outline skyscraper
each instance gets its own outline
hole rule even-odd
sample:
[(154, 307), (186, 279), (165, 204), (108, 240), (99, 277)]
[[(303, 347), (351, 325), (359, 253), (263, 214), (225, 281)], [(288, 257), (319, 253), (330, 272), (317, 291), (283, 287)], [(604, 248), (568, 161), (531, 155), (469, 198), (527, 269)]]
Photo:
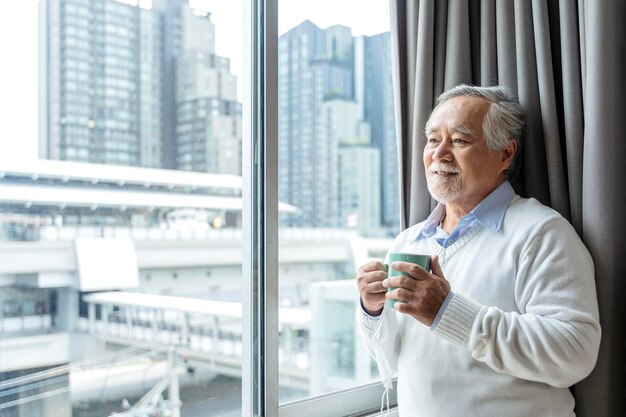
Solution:
[(282, 219), (282, 224), (293, 226), (322, 227), (337, 227), (341, 224), (338, 200), (338, 155), (339, 139), (328, 126), (335, 123), (327, 119), (328, 111), (324, 112), (324, 103), (329, 100), (354, 101), (353, 74), (353, 40), (349, 27), (337, 26), (322, 30), (308, 20), (280, 36), (278, 65), (279, 77), (279, 98), (278, 102), (279, 124), (279, 199), (300, 208), (300, 215)]
[(155, 10), (148, 10), (112, 1), (49, 0), (40, 3), (41, 56), (49, 64), (40, 66), (44, 72), (40, 78), (44, 92), (40, 110), (42, 127), (38, 154), (44, 158), (135, 166), (160, 167), (163, 154), (161, 120), (163, 99), (161, 95), (163, 14)]
[(178, 169), (228, 174), (241, 174), (241, 104), (236, 101), (236, 79), (229, 71), (229, 59), (215, 54), (215, 27), (208, 14), (192, 10), (185, 0), (154, 0), (150, 9), (115, 1), (48, 0), (40, 2), (40, 55), (49, 65), (42, 65), (41, 83), (39, 157), (45, 158), (109, 164)]
[(380, 152), (376, 147), (357, 145), (341, 146), (339, 152), (340, 194), (339, 198), (342, 223), (341, 226), (357, 230), (361, 236), (371, 237), (380, 235), (381, 231), (380, 215), (381, 207), (380, 183), (384, 181), (380, 173)]
[(370, 146), (370, 128), (369, 124), (361, 120), (358, 103), (352, 100), (347, 100), (343, 98), (326, 99), (322, 104), (324, 136), (329, 137), (336, 146), (332, 160), (336, 163), (337, 181), (336, 195), (331, 195), (328, 200), (337, 206), (333, 227), (347, 227), (357, 229), (361, 235), (367, 236), (376, 235), (380, 228), (380, 151)]
[(381, 182), (381, 221), (383, 226), (393, 234), (397, 233), (399, 226), (399, 205), (398, 162), (391, 69), (391, 54), (389, 32), (371, 36), (363, 36), (356, 39), (356, 49), (357, 97), (363, 108), (363, 119), (368, 122), (371, 127), (372, 145), (381, 151), (381, 174), (385, 180)]
[(210, 14), (198, 14), (188, 7), (182, 7), (179, 12), (180, 26), (180, 40), (179, 49), (175, 52), (176, 72), (176, 144), (177, 165), (178, 169), (229, 174), (241, 174), (241, 104), (237, 102), (236, 79), (230, 72), (229, 59), (215, 54), (215, 27), (210, 18)]
[[(279, 40), (279, 199), (300, 208), (301, 216), (283, 218), (281, 224), (293, 226), (322, 227), (343, 227), (354, 223), (362, 234), (378, 235), (382, 226), (397, 233), (398, 223), (398, 203), (397, 160), (390, 62), (389, 33), (354, 39), (349, 28), (338, 25), (322, 30), (308, 20), (281, 36)], [(380, 176), (385, 180), (371, 181), (370, 173)], [(363, 207), (374, 203), (378, 207)]]

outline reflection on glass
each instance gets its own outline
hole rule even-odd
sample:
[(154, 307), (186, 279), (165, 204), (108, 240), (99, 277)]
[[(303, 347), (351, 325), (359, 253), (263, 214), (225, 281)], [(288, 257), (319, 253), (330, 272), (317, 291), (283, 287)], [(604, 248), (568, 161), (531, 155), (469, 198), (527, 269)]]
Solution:
[[(372, 10), (357, 2), (327, 2), (284, 1), (279, 3), (278, 83), (279, 199), (295, 207), (297, 211), (280, 213), (280, 265), (279, 274), (281, 306), (308, 317), (308, 321), (300, 325), (288, 324), (281, 318), (280, 341), (280, 399), (282, 403), (353, 387), (377, 380), (377, 371), (363, 347), (355, 325), (355, 311), (358, 298), (354, 277), (357, 266), (372, 258), (381, 259), (398, 227), (397, 162), (392, 94), (388, 22), (385, 18), (387, 3), (373, 4)], [(355, 8), (364, 9), (364, 14), (353, 13)]]
[[(30, 13), (39, 30), (39, 106), (39, 114), (19, 115), (26, 120), (39, 120), (38, 154), (20, 155), (19, 146), (3, 150), (0, 172), (0, 416), (80, 417), (85, 416), (241, 416), (241, 237), (241, 119), (242, 107), (230, 61), (215, 45), (223, 27), (241, 31), (241, 16), (214, 2), (195, 1), (192, 9), (186, 0), (40, 0), (38, 15)], [(243, 45), (235, 44), (229, 54), (239, 55)], [(16, 143), (33, 139), (26, 135), (14, 137)], [(15, 82), (30, 85), (38, 80), (24, 79)]]

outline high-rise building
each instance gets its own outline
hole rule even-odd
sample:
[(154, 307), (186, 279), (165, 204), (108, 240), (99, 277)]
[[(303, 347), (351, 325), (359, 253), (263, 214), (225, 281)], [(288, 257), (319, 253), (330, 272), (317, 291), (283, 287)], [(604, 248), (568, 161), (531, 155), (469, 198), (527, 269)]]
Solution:
[(341, 218), (343, 222), (341, 226), (356, 230), (362, 236), (372, 237), (381, 235), (380, 213), (381, 205), (380, 183), (384, 181), (380, 173), (380, 151), (376, 147), (353, 145), (351, 146), (340, 146), (339, 154), (340, 194), (339, 199)]
[(278, 131), (279, 149), (279, 199), (300, 208), (300, 215), (285, 217), (281, 223), (289, 226), (323, 227), (335, 227), (339, 221), (338, 192), (338, 137), (329, 133), (327, 117), (328, 113), (323, 111), (325, 102), (331, 100), (354, 100), (353, 75), (353, 40), (349, 27), (336, 26), (323, 30), (308, 20), (280, 36), (278, 65), (279, 77), (279, 96), (278, 105), (279, 127)]
[(199, 14), (188, 7), (182, 7), (179, 14), (180, 28), (180, 39), (179, 48), (176, 52), (176, 143), (177, 164), (178, 169), (229, 174), (241, 174), (241, 119), (242, 111), (241, 104), (237, 102), (236, 79), (230, 72), (230, 63), (228, 58), (215, 55), (215, 26), (210, 18), (210, 14)]
[(40, 2), (40, 58), (49, 65), (41, 65), (41, 81), (39, 157), (43, 158), (122, 165), (178, 169), (229, 174), (241, 174), (241, 104), (236, 101), (236, 79), (229, 71), (230, 60), (215, 54), (215, 28), (208, 13), (200, 13), (190, 8), (186, 0), (154, 0), (150, 9), (115, 1), (48, 0)]
[[(349, 29), (340, 25), (321, 30), (308, 20), (281, 36), (279, 40), (279, 198), (299, 208), (301, 215), (283, 218), (281, 223), (290, 226), (325, 227), (346, 227), (346, 214), (354, 221), (358, 210), (360, 218), (357, 222), (370, 234), (379, 234), (382, 227), (398, 232), (398, 204), (397, 159), (390, 61), (389, 34), (354, 38)], [(355, 180), (359, 181), (358, 192), (352, 190), (352, 203), (345, 198), (342, 184), (353, 184)], [(386, 181), (363, 181), (372, 171)], [(355, 201), (359, 204), (379, 204), (376, 208), (357, 207)], [(351, 157), (366, 164), (359, 166), (346, 160)], [(346, 175), (358, 176), (356, 180), (346, 179)], [(345, 163), (340, 163), (340, 153)]]
[(331, 188), (331, 194), (327, 195), (326, 203), (330, 205), (328, 209), (335, 212), (332, 227), (349, 228), (357, 230), (361, 236), (372, 236), (380, 234), (380, 150), (370, 146), (371, 138), (369, 123), (362, 121), (359, 103), (341, 98), (326, 99), (322, 104), (322, 115), (321, 124), (323, 137), (327, 138), (333, 146), (330, 153), (333, 166), (331, 168), (337, 179), (337, 186)]
[(148, 10), (114, 1), (49, 0), (40, 3), (41, 58), (48, 63), (40, 66), (42, 73), (40, 77), (43, 98), (40, 102), (41, 134), (39, 145), (39, 155), (44, 158), (135, 166), (160, 167), (163, 153), (161, 121), (162, 111), (161, 81), (162, 73), (162, 60), (163, 14), (155, 10)]
[(393, 95), (391, 68), (391, 54), (389, 32), (371, 36), (361, 36), (356, 39), (356, 66), (355, 71), (357, 98), (358, 102), (362, 104), (363, 118), (371, 127), (371, 145), (380, 150), (381, 174), (385, 180), (381, 182), (381, 224), (393, 234), (397, 233), (399, 226), (399, 205), (398, 162)]

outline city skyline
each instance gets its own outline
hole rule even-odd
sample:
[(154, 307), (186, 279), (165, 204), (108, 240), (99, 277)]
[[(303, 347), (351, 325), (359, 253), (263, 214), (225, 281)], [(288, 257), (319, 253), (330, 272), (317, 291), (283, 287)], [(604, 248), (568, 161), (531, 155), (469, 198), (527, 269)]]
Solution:
[[(36, 5), (57, 6), (51, 39), (46, 39), (47, 55), (38, 50), (33, 40), (30, 61), (18, 57), (0, 79), (21, 88), (4, 92), (13, 105), (5, 109), (5, 129), (17, 129), (0, 144), (0, 243), (3, 247), (0, 277), (0, 336), (6, 342), (0, 348), (0, 414), (69, 417), (172, 411), (174, 416), (237, 415), (244, 409), (241, 396), (247, 316), (245, 309), (247, 243), (245, 214), (248, 207), (246, 177), (241, 177), (242, 105), (238, 98), (244, 77), (233, 71), (232, 53), (219, 50), (220, 31), (217, 14), (171, 13), (186, 0), (154, 0), (155, 8), (147, 8), (149, 0), (42, 0)], [(326, 164), (303, 163), (302, 187), (311, 188), (328, 208), (334, 228), (320, 222), (295, 228), (277, 224), (280, 252), (276, 273), (279, 335), (276, 355), (280, 359), (279, 397), (282, 404), (375, 382), (376, 370), (354, 331), (354, 300), (353, 269), (366, 258), (380, 257), (392, 239), (372, 233), (380, 231), (384, 129), (379, 128), (381, 121), (366, 115), (390, 110), (367, 89), (390, 84), (376, 75), (376, 66), (366, 70), (365, 55), (381, 53), (365, 46), (357, 56), (358, 32), (347, 25), (317, 23), (315, 16), (306, 16), (292, 26), (330, 34), (315, 45), (320, 48), (306, 59), (320, 84), (313, 95), (306, 90), (290, 92), (319, 112), (308, 125), (324, 132), (318, 137), (301, 137), (302, 150), (311, 149), (320, 137), (326, 147), (316, 155)], [(70, 135), (58, 136), (54, 158), (35, 159), (40, 150), (33, 145), (51, 123), (60, 131), (69, 127)], [(283, 219), (298, 217), (301, 209), (280, 200), (277, 213)], [(41, 124), (36, 123), (39, 104), (55, 111)], [(306, 11), (312, 5), (286, 1), (284, 10)], [(168, 166), (164, 149), (175, 140), (177, 145), (169, 157), (177, 163)], [(326, 176), (326, 188), (320, 187), (306, 175)], [(38, 65), (48, 83), (37, 91)], [(281, 109), (279, 119), (301, 117)], [(31, 153), (28, 162), (20, 161), (21, 148)]]
[[(112, 0), (92, 4), (71, 0), (47, 0), (40, 9), (41, 52), (47, 63), (40, 74), (40, 158), (240, 175), (242, 168), (242, 105), (238, 100), (238, 78), (231, 72), (231, 59), (217, 54), (218, 29), (211, 13), (192, 9), (185, 0), (161, 0), (146, 8)], [(307, 19), (278, 38), (279, 199), (300, 209), (300, 215), (280, 219), (283, 225), (306, 227), (350, 227), (369, 235), (384, 234), (383, 228), (397, 228), (397, 181), (392, 180), (397, 164), (391, 74), (391, 51), (388, 32), (372, 36), (355, 36), (351, 27), (336, 25), (324, 29)], [(360, 166), (346, 162), (353, 146), (369, 147), (372, 155), (359, 154), (369, 170), (379, 177), (390, 177), (389, 181), (366, 181)], [(352, 176), (363, 184), (347, 181)], [(376, 204), (375, 211), (365, 206)]]
[(322, 29), (310, 21), (306, 21), (279, 37), (278, 56), (278, 123), (279, 199), (300, 208), (301, 215), (281, 219), (282, 225), (301, 227), (345, 227), (354, 228), (364, 235), (373, 236), (384, 233), (385, 227), (394, 231), (400, 221), (397, 209), (397, 182), (394, 177), (397, 165), (391, 71), (391, 53), (388, 33), (371, 36), (353, 36), (349, 27), (338, 26)]
[[(0, 69), (0, 88), (4, 93), (0, 103), (1, 114), (11, 114), (15, 116), (4, 121), (2, 129), (3, 137), (0, 141), (0, 162), (5, 158), (15, 161), (31, 161), (37, 159), (38, 151), (38, 94), (37, 71), (39, 59), (38, 54), (38, 0), (11, 3), (11, 13), (0, 13), (0, 46), (18, 65), (4, 66)], [(321, 0), (317, 2), (280, 1), (279, 6), (279, 35), (284, 33), (308, 18), (322, 29), (339, 24), (352, 28), (353, 35), (375, 35), (389, 30), (389, 10), (387, 1), (377, 0), (348, 0), (338, 3), (331, 0)], [(243, 2), (225, 2), (217, 0), (195, 0), (207, 9), (214, 10), (213, 17), (217, 28), (216, 53), (231, 59), (231, 70), (238, 80), (238, 93), (242, 93), (243, 34), (240, 28), (243, 17)], [(358, 4), (359, 14), (351, 13)], [(326, 13), (329, 8), (333, 9), (334, 13)]]

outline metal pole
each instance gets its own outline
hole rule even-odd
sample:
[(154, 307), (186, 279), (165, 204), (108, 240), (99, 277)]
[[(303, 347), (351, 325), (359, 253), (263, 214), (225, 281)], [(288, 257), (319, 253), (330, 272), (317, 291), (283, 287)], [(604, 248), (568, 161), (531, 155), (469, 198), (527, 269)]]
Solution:
[[(155, 345), (159, 343), (158, 324), (159, 311), (155, 309), (150, 310), (151, 325), (152, 331), (152, 338)], [(167, 332), (167, 329), (165, 329), (164, 332)]]
[(89, 303), (88, 306), (88, 327), (89, 333), (94, 334), (96, 333), (96, 305), (93, 303)]
[(168, 351), (168, 367), (170, 383), (169, 382), (168, 393), (169, 399), (172, 404), (172, 412), (171, 417), (180, 417), (180, 398), (179, 383), (178, 374), (176, 369), (175, 356), (175, 349), (171, 346)]
[(129, 306), (124, 309), (127, 328), (128, 336), (129, 340), (133, 339), (132, 319), (133, 313), (133, 307)]

